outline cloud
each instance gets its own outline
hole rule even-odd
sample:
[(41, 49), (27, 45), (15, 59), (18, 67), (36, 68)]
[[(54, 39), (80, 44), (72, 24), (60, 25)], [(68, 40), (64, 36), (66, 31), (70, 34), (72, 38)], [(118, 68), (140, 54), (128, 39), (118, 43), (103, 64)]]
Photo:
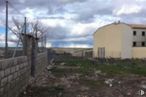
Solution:
[[(16, 44), (13, 42), (8, 41), (8, 46), (11, 47), (16, 47)], [(5, 42), (3, 41), (0, 42), (0, 47), (5, 47)]]
[[(67, 47), (65, 46), (72, 47), (79, 47), (77, 46), (86, 47), (92, 47), (93, 43), (93, 39), (92, 36), (95, 31), (100, 27), (102, 26), (119, 20), (123, 22), (130, 23), (143, 23), (143, 25), (146, 21), (146, 7), (145, 9), (146, 0), (9, 0), (10, 4), (9, 9), (9, 23), (11, 23), (12, 17), (16, 17), (19, 21), (24, 22), (24, 16), (27, 16), (28, 20), (31, 21), (38, 19), (45, 25), (49, 28), (47, 36), (48, 36), (48, 41), (47, 45), (48, 47), (52, 46), (57, 47)], [(1, 11), (2, 9), (0, 20), (0, 26), (3, 27), (5, 22), (2, 23), (1, 20), (5, 21), (5, 3), (1, 1), (0, 6)], [(12, 37), (8, 37), (12, 40), (18, 40)], [(22, 14), (20, 14), (15, 10), (19, 10)], [(0, 36), (0, 38), (1, 38), (5, 36)]]
[[(76, 19), (75, 17), (76, 21), (77, 21), (86, 22), (84, 23), (89, 22), (93, 22), (95, 14), (96, 15), (107, 15), (112, 13), (112, 7), (111, 2), (112, 4), (111, 0), (88, 0), (85, 2), (79, 3), (69, 4), (64, 7), (68, 12), (77, 14), (78, 16)], [(104, 7), (102, 3), (104, 2)]]
[(75, 48), (92, 48), (92, 46), (87, 44), (70, 44), (63, 47)]
[[(13, 33), (9, 31), (8, 36), (8, 46), (11, 47), (15, 47), (18, 41), (18, 39)], [(5, 33), (0, 33), (0, 47), (4, 47), (5, 45)]]
[(114, 9), (113, 13), (117, 15), (127, 15), (141, 12), (141, 11), (143, 7), (142, 2), (144, 1), (133, 0), (133, 2), (132, 2), (129, 0), (124, 1), (120, 0), (118, 0), (115, 2), (119, 4), (117, 5), (115, 5), (115, 9)]
[[(115, 11), (116, 16), (117, 15), (128, 14), (137, 13), (141, 11), (141, 7), (136, 5), (131, 6), (127, 5), (123, 5), (122, 7), (116, 10)], [(127, 11), (127, 9), (128, 9), (128, 10)]]
[[(8, 47), (16, 47), (16, 45), (18, 41), (19, 40), (13, 39), (10, 38), (8, 41)], [(5, 47), (5, 40), (4, 35), (0, 35), (0, 47)]]
[(79, 36), (77, 37), (70, 37), (62, 39), (49, 40), (48, 42), (52, 44), (53, 47), (62, 47), (60, 46), (64, 47), (76, 45), (80, 46), (79, 45), (82, 47), (83, 45), (87, 45), (85, 46), (89, 48), (90, 46), (91, 48), (93, 44), (93, 40), (92, 36), (81, 37)]
[(52, 44), (48, 42), (46, 45), (47, 49), (48, 48), (52, 47)]
[(54, 44), (51, 46), (56, 47), (63, 47), (76, 48), (91, 48), (93, 46), (91, 45), (90, 45), (86, 43), (87, 44), (83, 44), (77, 43), (78, 44), (70, 43), (57, 43), (59, 44)]

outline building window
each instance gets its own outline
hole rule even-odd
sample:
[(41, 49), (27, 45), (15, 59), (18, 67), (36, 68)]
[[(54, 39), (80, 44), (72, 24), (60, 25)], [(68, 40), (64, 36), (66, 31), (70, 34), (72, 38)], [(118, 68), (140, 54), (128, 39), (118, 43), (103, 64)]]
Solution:
[(146, 46), (145, 45), (145, 42), (141, 42), (142, 47)]
[(145, 31), (142, 31), (142, 36), (145, 36)]
[(133, 47), (136, 47), (136, 42), (133, 42)]
[(133, 35), (136, 36), (136, 31), (133, 31)]

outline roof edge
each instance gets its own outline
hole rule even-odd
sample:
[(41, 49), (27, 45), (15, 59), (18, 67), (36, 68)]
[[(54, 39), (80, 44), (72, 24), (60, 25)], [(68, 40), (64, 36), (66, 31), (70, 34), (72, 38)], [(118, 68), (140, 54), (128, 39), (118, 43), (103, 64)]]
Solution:
[(117, 21), (119, 22), (114, 22), (100, 27), (98, 28), (97, 29), (93, 34), (94, 36), (96, 32), (100, 29), (108, 26), (113, 24), (117, 25), (120, 24), (124, 24), (130, 27), (132, 27), (128, 24), (123, 22)]

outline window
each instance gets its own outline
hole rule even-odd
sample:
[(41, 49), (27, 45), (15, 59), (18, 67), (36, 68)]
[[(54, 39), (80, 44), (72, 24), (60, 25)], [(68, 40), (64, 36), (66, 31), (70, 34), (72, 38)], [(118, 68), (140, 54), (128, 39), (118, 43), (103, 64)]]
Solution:
[(136, 47), (136, 42), (133, 42), (133, 47)]
[(145, 36), (145, 31), (142, 31), (142, 36)]
[(133, 31), (133, 35), (136, 36), (136, 31)]
[(141, 42), (142, 47), (146, 46), (145, 45), (145, 42)]

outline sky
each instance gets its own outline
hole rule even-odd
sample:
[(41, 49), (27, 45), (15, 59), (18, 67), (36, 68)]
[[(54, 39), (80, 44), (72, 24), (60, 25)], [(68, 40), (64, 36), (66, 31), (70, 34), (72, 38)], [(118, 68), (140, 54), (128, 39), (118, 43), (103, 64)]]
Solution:
[[(134, 24), (146, 24), (146, 10), (145, 3), (146, 5), (146, 0), (9, 0), (12, 6), (10, 6), (9, 11), (9, 15), (10, 17), (9, 22), (11, 22), (11, 17), (14, 17), (21, 21), (23, 21), (23, 16), (26, 16), (28, 20), (38, 19), (39, 20), (50, 29), (48, 29), (47, 38), (48, 38), (47, 43), (47, 47), (73, 47), (88, 48), (93, 47), (93, 34), (99, 27), (115, 22), (120, 21), (125, 23)], [(0, 0), (0, 9), (1, 13), (0, 20), (0, 46), (3, 46), (4, 40), (4, 22), (2, 22), (5, 18), (5, 5), (4, 0)], [(9, 36), (10, 40), (17, 40), (15, 36), (9, 33)], [(10, 41), (9, 44), (10, 46), (16, 44)]]

